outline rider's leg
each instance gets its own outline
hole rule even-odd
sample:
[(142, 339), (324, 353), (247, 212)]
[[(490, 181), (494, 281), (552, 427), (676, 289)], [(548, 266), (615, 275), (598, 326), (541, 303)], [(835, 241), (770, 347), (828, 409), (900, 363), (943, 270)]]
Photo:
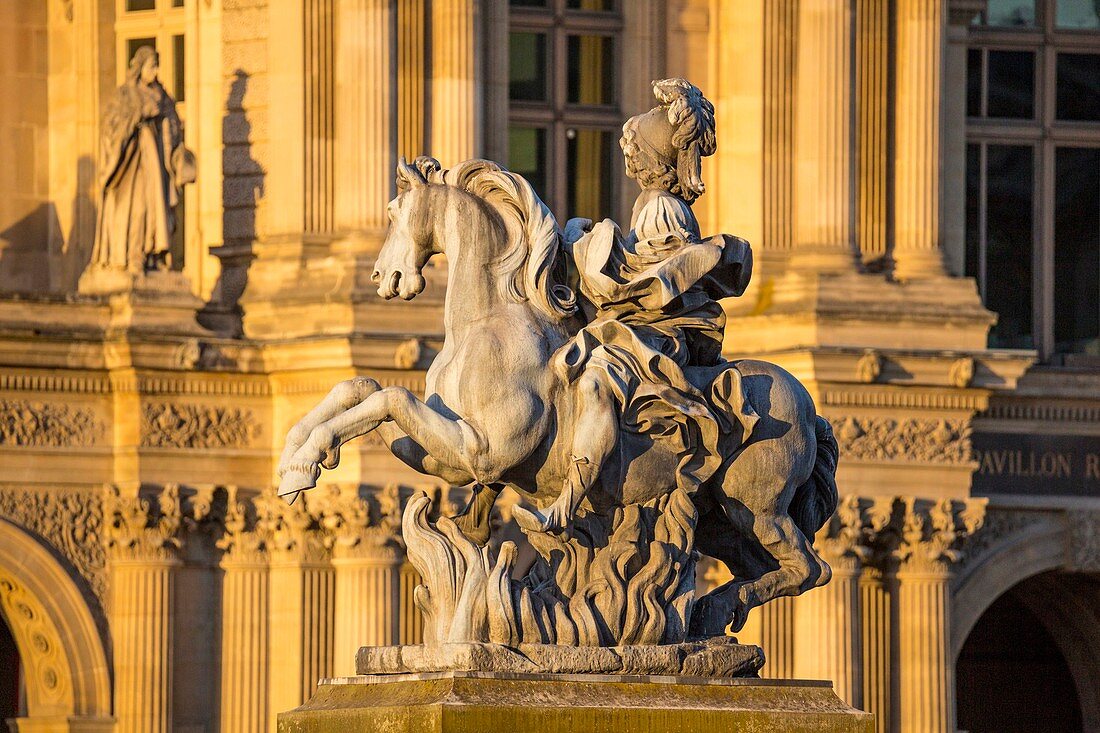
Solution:
[(586, 370), (574, 385), (573, 436), (569, 458), (570, 463), (561, 493), (545, 514), (543, 524), (546, 531), (564, 530), (572, 520), (577, 507), (591, 486), (595, 483), (606, 460), (618, 443), (619, 413), (614, 396), (606, 384), (606, 372), (597, 366)]
[(279, 462), (278, 475), (282, 476), (294, 455), (307, 439), (314, 428), (341, 413), (357, 405), (381, 388), (376, 380), (360, 377), (340, 382), (334, 386), (326, 397), (291, 428), (287, 435), (285, 445)]

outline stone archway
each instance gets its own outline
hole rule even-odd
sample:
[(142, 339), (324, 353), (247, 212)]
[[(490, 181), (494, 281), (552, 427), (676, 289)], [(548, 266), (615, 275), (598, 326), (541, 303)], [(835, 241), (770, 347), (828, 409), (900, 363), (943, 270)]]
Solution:
[(1023, 611), (1024, 616), (1040, 626), (1039, 636), (1048, 638), (1060, 657), (1076, 688), (1083, 730), (1100, 730), (1100, 579), (1083, 572), (1070, 561), (1078, 544), (1071, 523), (1058, 513), (1024, 513), (1001, 516), (1001, 526), (992, 525), (988, 543), (965, 566), (954, 587), (951, 643), (952, 657), (957, 663), (965, 644), (979, 622), (994, 605), (1008, 600)]
[(112, 727), (110, 677), (105, 649), (91, 611), (77, 585), (62, 566), (39, 541), (13, 523), (0, 518), (0, 612), (16, 643), (23, 664), (26, 691), (27, 717), (19, 719), (18, 730), (49, 730), (78, 732), (107, 730)]

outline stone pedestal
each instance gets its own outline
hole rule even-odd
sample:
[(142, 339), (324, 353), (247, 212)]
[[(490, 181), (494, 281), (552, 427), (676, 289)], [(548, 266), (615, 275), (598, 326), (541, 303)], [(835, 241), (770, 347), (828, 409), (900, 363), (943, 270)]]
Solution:
[(362, 733), (385, 730), (495, 733), (526, 731), (581, 733), (587, 731), (631, 731), (637, 733), (684, 733), (725, 730), (796, 731), (871, 733), (874, 717), (848, 707), (833, 692), (829, 682), (793, 680), (725, 679), (607, 675), (572, 675), (442, 672), (385, 676), (363, 676), (326, 680), (307, 704), (279, 716), (279, 733)]

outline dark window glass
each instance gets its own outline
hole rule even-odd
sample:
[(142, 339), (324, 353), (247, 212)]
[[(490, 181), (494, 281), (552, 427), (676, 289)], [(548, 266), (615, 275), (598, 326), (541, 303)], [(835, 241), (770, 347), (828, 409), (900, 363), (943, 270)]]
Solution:
[(155, 9), (155, 0), (126, 0), (126, 10), (130, 12), (139, 11), (151, 10)]
[(145, 38), (135, 38), (127, 40), (127, 65), (129, 65), (129, 61), (133, 59), (138, 49), (143, 46), (149, 46), (156, 49), (156, 39), (153, 37), (147, 37)]
[(979, 217), (980, 213), (980, 146), (976, 144), (968, 144), (966, 152), (966, 184), (965, 243), (965, 276), (979, 279), (979, 286), (981, 286), (979, 253), (980, 245)]
[(184, 7), (185, 1), (186, 0), (172, 0), (172, 3), (173, 7)]
[(1035, 12), (1036, 0), (988, 0), (988, 4), (985, 19), (987, 25), (994, 26), (1026, 27), (1035, 25)]
[(987, 117), (1033, 119), (1035, 90), (1034, 53), (1026, 51), (1004, 51), (992, 50), (988, 52), (987, 71)]
[(1054, 213), (1054, 325), (1056, 349), (1061, 352), (1081, 352), (1100, 356), (1100, 149), (1076, 148), (1058, 148), (1056, 152), (1055, 174), (1056, 186)]
[(568, 216), (589, 218), (597, 222), (611, 215), (611, 200), (613, 169), (612, 147), (614, 143), (611, 131), (587, 129), (568, 129), (567, 133), (568, 179)]
[(1100, 6), (1093, 0), (1057, 0), (1057, 10), (1055, 18), (1056, 25), (1060, 28), (1085, 29), (1100, 29)]
[(572, 10), (595, 11), (605, 12), (614, 10), (614, 0), (567, 0), (566, 8)]
[(1032, 348), (1032, 249), (1033, 227), (1033, 149), (1028, 146), (987, 145), (987, 161), (986, 178), (986, 242), (985, 305), (998, 314), (998, 321), (990, 335), (990, 346), (1006, 348)]
[(542, 128), (526, 127), (513, 125), (509, 129), (509, 141), (508, 168), (528, 180), (542, 198), (546, 195), (547, 187), (546, 173), (547, 169), (546, 130)]
[(587, 35), (582, 36), (572, 35), (568, 37), (568, 102), (575, 104), (614, 104), (614, 58), (613, 39), (605, 36)]
[(967, 56), (967, 116), (972, 117), (981, 117), (981, 112), (982, 58), (982, 53), (980, 49), (969, 49)]
[(185, 102), (185, 40), (183, 35), (176, 35), (172, 37), (173, 47), (173, 84), (175, 97), (178, 102)]
[(1100, 121), (1100, 55), (1094, 54), (1060, 53), (1057, 57), (1056, 117), (1060, 120)]
[(514, 32), (510, 34), (509, 51), (509, 93), (511, 100), (542, 101), (547, 99), (547, 43), (545, 34), (528, 32)]
[(547, 0), (509, 0), (510, 5), (514, 7), (546, 7), (547, 3)]

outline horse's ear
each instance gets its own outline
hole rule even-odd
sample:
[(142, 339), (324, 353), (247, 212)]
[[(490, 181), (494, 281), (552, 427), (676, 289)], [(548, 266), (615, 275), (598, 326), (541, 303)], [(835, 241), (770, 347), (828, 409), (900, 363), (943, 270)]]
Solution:
[(413, 165), (427, 183), (438, 183), (442, 182), (441, 172), (442, 168), (439, 162), (435, 158), (428, 156), (419, 156), (414, 160)]
[(426, 182), (424, 177), (417, 168), (409, 165), (404, 156), (401, 156), (396, 167), (396, 186), (399, 193), (404, 193), (414, 187), (424, 185)]

